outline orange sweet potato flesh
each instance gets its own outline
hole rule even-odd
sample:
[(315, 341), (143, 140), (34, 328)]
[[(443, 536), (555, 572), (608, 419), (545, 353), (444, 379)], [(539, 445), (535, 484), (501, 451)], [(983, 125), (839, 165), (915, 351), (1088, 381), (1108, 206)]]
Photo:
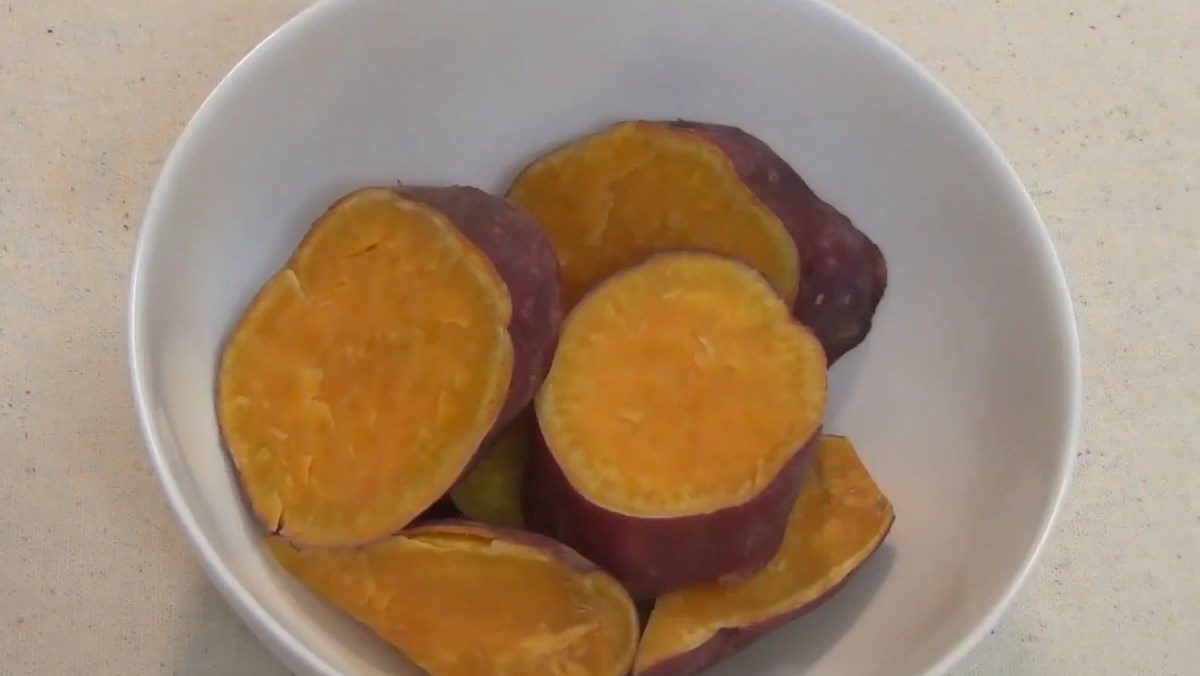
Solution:
[(548, 674), (622, 676), (630, 669), (638, 634), (638, 621), (631, 599), (615, 580), (566, 547), (537, 535), (462, 522), (431, 523), (361, 548), (302, 550), (275, 536), (267, 539), (272, 553), (286, 569), (332, 603), (372, 629), (428, 673), (438, 676), (542, 676)]
[(672, 130), (652, 122), (626, 122), (584, 138), (543, 157), (521, 173), (509, 190), (509, 199), (531, 211), (548, 234), (562, 264), (562, 297), (567, 308), (575, 304), (588, 290), (617, 270), (623, 269), (653, 253), (677, 249), (703, 249), (739, 259), (762, 271), (776, 291), (790, 303), (797, 297), (800, 271), (797, 251), (783, 223), (739, 178), (720, 149), (686, 132)]
[(752, 575), (736, 581), (709, 584), (665, 595), (657, 600), (639, 647), (634, 673), (640, 676), (684, 676), (697, 672), (741, 648), (772, 629), (817, 606), (840, 588), (851, 574), (880, 546), (894, 522), (894, 508), (871, 478), (848, 439), (828, 435), (821, 440), (799, 496), (793, 508), (781, 548), (768, 565)]
[(724, 576), (743, 573), (765, 563), (778, 545), (803, 470), (806, 454), (820, 427), (826, 391), (826, 366), (821, 347), (811, 332), (791, 317), (786, 306), (760, 274), (741, 262), (703, 252), (658, 254), (604, 282), (579, 303), (565, 321), (551, 370), (534, 403), (543, 444), (534, 454), (526, 481), (526, 518), (532, 527), (570, 545), (617, 576), (638, 599)]
[(480, 459), (449, 493), (454, 505), (468, 519), (494, 525), (518, 528), (524, 525), (521, 498), (522, 484), (526, 465), (532, 448), (535, 423), (532, 410), (524, 413), (498, 435), (494, 444), (482, 452)]
[(338, 201), (315, 225), (284, 268), (264, 285), (228, 341), (219, 367), (217, 402), (222, 433), (253, 511), (268, 529), (309, 545), (344, 545), (369, 541), (397, 531), (437, 500), (461, 474), (501, 412), (513, 372), (513, 345), (508, 330), (513, 305), (506, 284), (488, 258), (441, 212), (389, 189), (363, 189)]

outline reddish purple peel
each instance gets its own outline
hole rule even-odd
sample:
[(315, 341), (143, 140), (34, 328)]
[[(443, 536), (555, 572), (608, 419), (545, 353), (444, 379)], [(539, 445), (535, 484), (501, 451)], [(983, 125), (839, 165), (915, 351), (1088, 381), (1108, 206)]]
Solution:
[(801, 481), (820, 433), (819, 428), (762, 491), (744, 503), (708, 513), (677, 517), (649, 518), (620, 514), (589, 501), (571, 485), (541, 438), (535, 447), (525, 483), (524, 502), (525, 517), (528, 527), (569, 545), (616, 577), (636, 601), (707, 582), (720, 577), (732, 579), (755, 571), (765, 565), (777, 551), (786, 526), (787, 515), (801, 486)]
[(660, 123), (676, 129), (686, 130), (715, 145), (730, 159), (738, 176), (779, 218), (794, 240), (800, 257), (800, 291), (794, 310), (798, 319), (811, 328), (820, 340), (831, 363), (862, 341), (870, 330), (874, 312), (882, 298), (887, 284), (886, 264), (880, 249), (844, 215), (818, 197), (791, 166), (759, 139), (736, 127), (680, 120)]

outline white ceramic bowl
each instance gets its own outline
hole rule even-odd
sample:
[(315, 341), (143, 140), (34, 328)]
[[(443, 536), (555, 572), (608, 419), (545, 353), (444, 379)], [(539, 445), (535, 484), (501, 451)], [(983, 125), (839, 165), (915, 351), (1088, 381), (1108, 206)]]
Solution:
[(607, 2), (325, 0), (298, 16), (258, 47), (220, 84), (187, 127), (166, 163), (147, 208), (132, 278), (129, 337), (134, 392), (148, 451), (170, 502), (212, 580), (246, 622), (281, 659), (299, 673), (409, 673), (402, 658), (366, 631), (316, 600), (265, 559), (219, 443), (213, 403), (214, 369), (222, 339), (261, 283), (284, 262), (312, 220), (335, 198), (357, 186), (395, 181), (470, 184), (497, 191), (534, 155), (602, 124), (626, 118), (686, 118), (736, 124), (769, 142), (824, 197), (879, 242), (888, 259), (890, 284), (869, 338), (832, 369), (828, 430), (850, 435), (897, 508), (898, 520), (886, 547), (830, 603), (748, 648), (713, 674), (904, 674), (941, 672), (965, 654), (997, 619), (1037, 555), (1069, 478), (1079, 417), (1080, 383), (1077, 341), (1067, 289), (1045, 229), (1012, 169), (969, 113), (912, 61), (872, 32), (825, 5), (804, 0)]

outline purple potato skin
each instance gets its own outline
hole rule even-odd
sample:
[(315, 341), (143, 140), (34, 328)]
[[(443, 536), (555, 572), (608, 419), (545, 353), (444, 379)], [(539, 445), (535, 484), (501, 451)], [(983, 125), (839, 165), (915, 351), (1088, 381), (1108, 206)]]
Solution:
[(822, 344), (830, 364), (862, 341), (871, 329), (873, 316), (887, 285), (886, 263), (880, 249), (844, 215), (818, 197), (792, 167), (758, 138), (732, 126), (677, 120), (659, 123), (672, 129), (687, 131), (718, 147), (730, 160), (741, 181), (778, 217), (790, 234), (798, 250), (801, 271), (800, 290), (793, 312), (800, 321), (811, 328)]
[(894, 515), (882, 536), (862, 562), (845, 576), (815, 599), (784, 614), (748, 626), (733, 628), (723, 628), (703, 643), (695, 648), (660, 661), (648, 668), (634, 671), (633, 676), (691, 676), (730, 657), (763, 636), (818, 607), (837, 593), (874, 554), (883, 544), (894, 522)]
[(526, 211), (502, 198), (469, 186), (429, 187), (400, 186), (394, 190), (401, 196), (423, 204), (445, 215), (455, 227), (488, 257), (507, 286), (512, 304), (512, 317), (508, 330), (513, 343), (513, 375), (507, 395), (496, 422), (481, 447), (487, 448), (498, 432), (529, 404), (548, 372), (557, 338), (560, 321), (559, 296), (559, 268), (555, 251), (541, 229)]
[(623, 583), (635, 600), (651, 599), (662, 594), (718, 579), (733, 579), (753, 572), (768, 563), (780, 547), (789, 515), (821, 433), (819, 426), (772, 480), (760, 492), (743, 503), (703, 514), (660, 518), (625, 515), (592, 503), (574, 488), (560, 468), (540, 433), (527, 467), (523, 493), (523, 506), (527, 527), (566, 544), (603, 568)]

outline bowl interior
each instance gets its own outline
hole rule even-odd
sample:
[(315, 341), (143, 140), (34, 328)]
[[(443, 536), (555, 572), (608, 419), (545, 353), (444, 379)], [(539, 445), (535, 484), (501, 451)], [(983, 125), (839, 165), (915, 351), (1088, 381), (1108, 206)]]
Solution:
[(1078, 405), (1077, 348), (1065, 285), (1046, 234), (1023, 190), (998, 152), (964, 111), (913, 64), (873, 34), (822, 4), (797, 0), (570, 3), (517, 0), (502, 3), (329, 0), (302, 14), (252, 53), (218, 88), (181, 137), (152, 196), (137, 257), (132, 297), (131, 350), (136, 395), (150, 452), (166, 492), (217, 585), (264, 641), (298, 672), (403, 673), (405, 661), (367, 632), (308, 594), (265, 558), (218, 440), (213, 403), (214, 369), (223, 338), (261, 283), (283, 263), (315, 217), (336, 197), (363, 184), (464, 183), (498, 191), (533, 156), (580, 133), (625, 118), (686, 118), (734, 124), (761, 137), (797, 168), (818, 194), (846, 213), (878, 242), (889, 260), (890, 284), (869, 339), (832, 369), (828, 430), (849, 435), (896, 506), (898, 519), (888, 544), (831, 602), (761, 641), (712, 673), (900, 674), (943, 669), (988, 629), (1033, 558), (1068, 476)]

